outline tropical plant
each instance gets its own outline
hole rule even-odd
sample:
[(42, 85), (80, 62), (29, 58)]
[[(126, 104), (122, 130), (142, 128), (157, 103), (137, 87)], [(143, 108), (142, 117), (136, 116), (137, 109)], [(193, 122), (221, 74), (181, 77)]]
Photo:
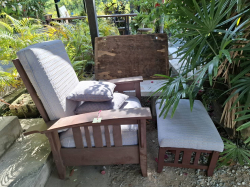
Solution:
[[(79, 21), (74, 24), (69, 24), (54, 22), (52, 22), (53, 26), (47, 25), (46, 26), (42, 25), (40, 20), (32, 18), (25, 18), (18, 20), (4, 13), (0, 14), (3, 18), (0, 21), (0, 60), (2, 64), (12, 63), (11, 61), (16, 58), (16, 52), (30, 45), (41, 42), (45, 41), (58, 39), (62, 40), (65, 45), (68, 54), (75, 70), (81, 80), (84, 79), (84, 71), (86, 66), (92, 67), (94, 59), (93, 54), (90, 35), (89, 27), (88, 22), (84, 21)], [(116, 27), (108, 20), (101, 19), (97, 22), (99, 23), (99, 28), (100, 36), (114, 35), (118, 35), (119, 33)]]
[(30, 17), (43, 19), (45, 8), (45, 4), (47, 0), (6, 0), (0, 0), (1, 13), (6, 13), (11, 16), (16, 18), (20, 19), (23, 17)]
[[(186, 1), (178, 0), (172, 0), (165, 5), (167, 6), (162, 6), (159, 15), (163, 12), (176, 20), (176, 24), (179, 29), (179, 34), (174, 35), (176, 41), (183, 43), (176, 53), (181, 56), (180, 62), (181, 64), (181, 70), (178, 76), (173, 78), (162, 75), (159, 75), (169, 80), (157, 91), (161, 93), (161, 104), (162, 110), (161, 115), (166, 117), (170, 109), (173, 108), (171, 116), (173, 116), (181, 98), (189, 98), (191, 111), (195, 99), (199, 91), (203, 87), (205, 80), (209, 81), (211, 89), (218, 83), (225, 85), (226, 89), (220, 90), (223, 92), (224, 104), (224, 110), (222, 116), (222, 121), (225, 127), (239, 131), (244, 129), (250, 127), (249, 118), (250, 108), (249, 110), (250, 102), (250, 44), (249, 40), (250, 28), (250, 4), (249, 0), (242, 1), (232, 0), (213, 0), (209, 1), (203, 0), (190, 0)], [(223, 152), (228, 156), (234, 154), (245, 159), (243, 152), (232, 148), (232, 151)], [(242, 120), (244, 124), (238, 127), (237, 122)], [(234, 138), (240, 138), (239, 133), (234, 133)], [(237, 150), (238, 154), (232, 153)], [(250, 142), (249, 138), (246, 142)]]
[(20, 83), (21, 82), (16, 79), (16, 75), (12, 73), (4, 71), (0, 66), (0, 92), (3, 91), (4, 91), (4, 89), (8, 86), (16, 87), (16, 85), (17, 87)]

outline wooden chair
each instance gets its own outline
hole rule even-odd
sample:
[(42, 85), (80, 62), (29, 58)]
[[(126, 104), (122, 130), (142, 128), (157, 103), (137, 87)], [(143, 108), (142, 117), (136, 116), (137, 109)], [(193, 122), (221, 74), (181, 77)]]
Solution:
[[(30, 51), (31, 48), (35, 54), (41, 54), (38, 60), (45, 59), (46, 65), (56, 63), (60, 63), (61, 59), (65, 64), (70, 63), (65, 50), (54, 47), (59, 45), (64, 48), (64, 47), (61, 41), (50, 41), (28, 47), (22, 60), (16, 59), (13, 62), (19, 73), (26, 87), (38, 109), (42, 117), (48, 126), (48, 129), (44, 131), (34, 131), (23, 133), (26, 135), (37, 133), (45, 134), (49, 140), (53, 156), (58, 172), (60, 179), (65, 179), (66, 173), (66, 166), (93, 165), (126, 164), (140, 164), (142, 174), (145, 178), (147, 174), (146, 135), (146, 119), (151, 119), (151, 113), (149, 108), (133, 108), (102, 111), (101, 114), (102, 119), (100, 123), (92, 123), (93, 119), (97, 117), (97, 112), (62, 117), (59, 119), (52, 119), (51, 114), (45, 109), (47, 106), (41, 94), (41, 87), (34, 86), (34, 81), (31, 72), (33, 71), (33, 76), (38, 76), (37, 73), (42, 74), (49, 70), (54, 71), (54, 68), (47, 69), (39, 66), (37, 70), (33, 69), (24, 69), (25, 65), (26, 58)], [(140, 83), (144, 80), (140, 77), (125, 78), (110, 80), (108, 80), (116, 85), (115, 91), (122, 92), (126, 90), (136, 90), (136, 95), (140, 100)], [(133, 145), (123, 146), (121, 124), (138, 124), (138, 145)], [(66, 129), (68, 128), (72, 128), (75, 145), (75, 148), (65, 148), (61, 146), (60, 138), (58, 132), (60, 130)], [(105, 136), (106, 146), (103, 145), (101, 125), (105, 130)], [(87, 145), (84, 147), (81, 129), (84, 129)], [(109, 126), (113, 126), (113, 137), (110, 136)], [(67, 73), (72, 71), (70, 64), (65, 72)], [(93, 136), (95, 147), (91, 143), (91, 136)], [(93, 131), (93, 135), (90, 134), (89, 127), (92, 127)], [(114, 146), (111, 145), (111, 137), (114, 140)], [(60, 74), (59, 70), (61, 67), (59, 65), (57, 72)], [(55, 55), (51, 57), (46, 57), (46, 55)], [(38, 51), (39, 47), (41, 47), (42, 51)], [(49, 90), (44, 93), (49, 94)], [(57, 75), (63, 77), (65, 75)], [(53, 78), (52, 82), (57, 78)], [(55, 105), (51, 110), (56, 107)], [(40, 93), (38, 97), (37, 93)], [(46, 59), (51, 59), (51, 61)]]

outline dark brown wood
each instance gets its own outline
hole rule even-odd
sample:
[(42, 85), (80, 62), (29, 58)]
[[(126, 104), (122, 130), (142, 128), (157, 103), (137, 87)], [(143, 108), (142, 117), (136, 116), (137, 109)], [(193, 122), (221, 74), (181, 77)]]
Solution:
[(117, 147), (121, 147), (122, 145), (122, 139), (121, 130), (121, 126), (119, 125), (117, 126), (113, 126), (113, 133), (114, 145)]
[(46, 134), (47, 138), (48, 137), (50, 143), (51, 149), (53, 155), (54, 161), (56, 165), (58, 172), (59, 178), (61, 179), (65, 179), (66, 175), (66, 168), (65, 168), (63, 160), (61, 154), (61, 146), (58, 133), (56, 132), (51, 132)]
[(35, 90), (26, 73), (24, 69), (19, 60), (20, 59), (14, 59), (16, 60), (12, 60), (18, 72), (21, 77), (26, 88), (30, 94), (38, 110), (45, 122), (49, 122), (50, 120), (46, 111), (41, 101), (37, 95), (36, 91)]
[(101, 115), (102, 119), (102, 120), (101, 124), (99, 123), (92, 123), (93, 119), (97, 117), (96, 112), (82, 114), (73, 116), (65, 117), (60, 119), (53, 125), (47, 130), (45, 132), (57, 131), (58, 130), (67, 128), (71, 128), (79, 126), (88, 125), (94, 126), (99, 125), (103, 125), (107, 124), (111, 125), (128, 124), (134, 124), (132, 123), (136, 121), (134, 120), (143, 119), (151, 119), (151, 114), (150, 109), (145, 107), (146, 108), (132, 108), (126, 109), (110, 110), (102, 111)]
[(190, 164), (191, 157), (192, 155), (192, 151), (188, 150), (185, 150), (183, 156), (182, 160), (182, 164), (187, 165), (185, 164)]
[(86, 149), (70, 149), (62, 148), (61, 151), (62, 157), (64, 161), (65, 166), (89, 165), (101, 165), (122, 164), (138, 164), (139, 162), (139, 157), (138, 146), (125, 146), (121, 147), (113, 147), (107, 148), (109, 147)]
[(176, 150), (175, 153), (175, 158), (174, 163), (177, 164), (178, 164), (179, 160), (179, 158), (180, 150)]
[(110, 137), (110, 133), (109, 128), (108, 126), (105, 126), (105, 135), (106, 145), (107, 147), (111, 147)]
[(166, 150), (164, 148), (160, 147), (159, 147), (158, 162), (158, 168), (157, 172), (160, 173), (162, 172), (164, 164), (164, 156), (166, 152)]
[(200, 156), (201, 152), (200, 151), (196, 151), (195, 160), (194, 158), (194, 163), (192, 164), (197, 165), (198, 165), (198, 163)]
[[(136, 14), (114, 14), (110, 15), (97, 15), (97, 18), (101, 18), (116, 17), (127, 17), (125, 16), (133, 17), (138, 15)], [(58, 18), (52, 18), (53, 21), (64, 20), (68, 20), (81, 19), (85, 19), (88, 17), (86, 16), (71, 16), (73, 17)]]
[(146, 138), (146, 121), (147, 120), (144, 119), (140, 120), (138, 126), (139, 124), (139, 140), (140, 138), (139, 144), (140, 160), (140, 164), (142, 175), (143, 177), (147, 177), (147, 155)]
[(95, 46), (99, 46), (95, 50), (95, 78), (98, 80), (107, 80), (125, 77), (141, 76), (145, 79), (150, 79), (155, 78), (154, 75), (157, 74), (162, 74), (169, 75), (168, 66), (168, 38), (167, 34), (149, 34), (147, 35), (132, 35), (112, 36), (102, 37), (96, 38), (95, 42)]
[(88, 148), (91, 148), (92, 147), (90, 135), (88, 126), (84, 126), (85, 136)]
[(75, 127), (73, 128), (72, 128), (74, 139), (76, 147), (77, 148), (84, 148), (82, 136), (81, 132), (80, 127)]
[(94, 139), (95, 147), (99, 148), (103, 147), (102, 136), (102, 134), (100, 126), (92, 126), (93, 130), (93, 135)]
[(215, 168), (216, 166), (217, 161), (219, 157), (219, 152), (214, 151), (212, 154), (209, 166), (207, 172), (207, 176), (212, 176)]
[[(203, 169), (207, 170), (207, 174), (208, 176), (212, 176), (214, 170), (219, 156), (219, 152), (206, 150), (201, 150), (182, 148), (165, 147), (161, 147), (159, 148), (158, 163), (158, 168), (157, 172), (160, 173), (162, 170), (163, 166), (177, 167), (186, 168), (199, 169)], [(207, 165), (199, 164), (198, 163), (199, 158), (201, 153), (207, 153), (212, 155), (210, 160)], [(166, 151), (173, 152), (175, 152), (175, 158), (174, 162), (164, 162), (164, 156), (166, 152)], [(196, 152), (194, 163), (190, 163), (191, 157), (191, 156), (193, 152)], [(183, 158), (182, 159), (182, 163), (178, 162), (180, 153), (180, 152), (184, 152)]]

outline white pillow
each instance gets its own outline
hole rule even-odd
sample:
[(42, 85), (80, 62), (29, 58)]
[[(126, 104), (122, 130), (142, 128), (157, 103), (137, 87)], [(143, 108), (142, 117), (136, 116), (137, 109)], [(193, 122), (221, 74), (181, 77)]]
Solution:
[(109, 82), (93, 81), (82, 81), (78, 83), (78, 84), (67, 97), (67, 99), (73, 100), (76, 101), (86, 101), (99, 102), (108, 101), (112, 99), (113, 99), (113, 95), (114, 89), (116, 86), (115, 84)]

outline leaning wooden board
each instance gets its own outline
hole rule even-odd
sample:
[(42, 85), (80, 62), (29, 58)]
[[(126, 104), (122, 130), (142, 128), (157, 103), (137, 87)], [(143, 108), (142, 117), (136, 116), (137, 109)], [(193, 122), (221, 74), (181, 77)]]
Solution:
[(168, 39), (167, 34), (148, 34), (146, 35), (131, 35), (115, 36), (99, 37), (95, 39), (95, 74), (96, 80), (106, 80), (125, 77), (143, 76), (143, 79), (151, 79), (160, 78), (153, 75), (160, 74), (169, 75), (168, 45)]

